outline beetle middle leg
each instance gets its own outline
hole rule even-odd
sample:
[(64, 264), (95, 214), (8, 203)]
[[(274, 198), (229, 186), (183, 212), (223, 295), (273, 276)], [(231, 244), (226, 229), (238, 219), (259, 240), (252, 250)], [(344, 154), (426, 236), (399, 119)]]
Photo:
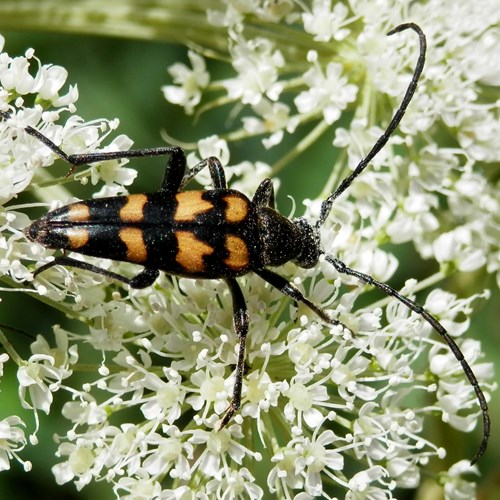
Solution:
[(275, 208), (275, 197), (274, 188), (271, 179), (267, 178), (262, 181), (257, 188), (252, 200), (257, 206), (262, 207), (266, 207)]
[[(227, 189), (227, 184), (223, 167), (219, 159), (215, 157), (209, 157), (202, 160), (186, 172), (186, 159), (184, 151), (180, 148), (176, 147), (172, 147), (166, 169), (165, 175), (159, 191), (164, 192), (176, 193), (184, 188), (188, 182), (192, 180), (203, 168), (208, 167), (212, 181), (214, 189)], [(161, 150), (165, 148), (158, 148)], [(155, 151), (154, 149), (149, 151)]]
[(212, 156), (202, 160), (189, 170), (185, 174), (180, 184), (181, 189), (200, 172), (204, 168), (208, 166), (213, 186), (216, 189), (227, 189), (227, 183), (223, 167), (219, 159)]
[(227, 425), (236, 411), (238, 411), (241, 405), (242, 386), (245, 367), (246, 339), (249, 327), (249, 318), (248, 311), (242, 291), (238, 284), (234, 278), (229, 278), (225, 280), (229, 288), (232, 297), (233, 307), (233, 321), (235, 332), (239, 341), (239, 348), (232, 399), (230, 404), (219, 423), (219, 430)]

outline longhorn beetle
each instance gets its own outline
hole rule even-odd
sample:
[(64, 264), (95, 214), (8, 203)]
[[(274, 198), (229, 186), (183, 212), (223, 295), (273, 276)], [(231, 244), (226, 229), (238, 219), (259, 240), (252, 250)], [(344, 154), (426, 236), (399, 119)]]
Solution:
[[(236, 278), (252, 271), (268, 283), (297, 302), (304, 304), (326, 323), (344, 326), (308, 299), (292, 284), (268, 268), (279, 266), (291, 261), (305, 269), (316, 265), (321, 255), (340, 273), (355, 277), (362, 282), (380, 289), (419, 315), (434, 328), (447, 344), (460, 364), (476, 394), (483, 416), (483, 435), (481, 443), (471, 463), (475, 463), (486, 450), (490, 432), (490, 419), (486, 399), (471, 368), (456, 343), (441, 324), (424, 308), (386, 284), (351, 268), (335, 257), (324, 253), (320, 246), (320, 229), (329, 215), (334, 201), (348, 188), (386, 144), (400, 122), (413, 96), (425, 62), (426, 39), (420, 28), (412, 23), (405, 23), (390, 31), (388, 36), (411, 28), (419, 35), (420, 52), (413, 75), (402, 101), (386, 129), (366, 156), (322, 204), (319, 219), (313, 224), (303, 218), (288, 219), (275, 210), (273, 185), (270, 179), (262, 181), (251, 200), (239, 191), (228, 189), (222, 164), (216, 157), (206, 158), (186, 172), (185, 154), (180, 147), (165, 147), (124, 151), (68, 155), (49, 139), (28, 125), (24, 131), (36, 138), (72, 166), (68, 175), (79, 165), (124, 158), (162, 156), (169, 156), (164, 177), (159, 190), (150, 194), (136, 194), (76, 202), (50, 212), (24, 230), (28, 239), (49, 248), (69, 250), (87, 255), (140, 264), (145, 268), (134, 277), (130, 278), (63, 255), (36, 269), (34, 276), (56, 265), (68, 266), (100, 274), (122, 282), (133, 288), (146, 288), (154, 283), (160, 270), (172, 275), (204, 279), (223, 279), (228, 285), (232, 298), (234, 328), (239, 341), (239, 349), (232, 400), (219, 425), (223, 428), (240, 408), (245, 364), (245, 348), (249, 317), (245, 300)], [(184, 186), (205, 166), (209, 169), (214, 189), (183, 191)], [(0, 115), (7, 120), (11, 113), (0, 110)]]

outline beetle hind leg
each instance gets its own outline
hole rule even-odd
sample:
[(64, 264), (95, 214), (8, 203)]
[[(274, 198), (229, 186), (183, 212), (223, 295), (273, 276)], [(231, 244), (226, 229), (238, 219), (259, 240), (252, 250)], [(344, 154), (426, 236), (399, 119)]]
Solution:
[(58, 256), (52, 261), (47, 263), (36, 269), (33, 275), (35, 277), (54, 266), (59, 265), (66, 267), (71, 267), (80, 269), (105, 276), (124, 283), (135, 289), (147, 288), (152, 285), (159, 275), (159, 271), (155, 269), (145, 269), (134, 277), (133, 278), (129, 278), (120, 274), (101, 268), (92, 264), (64, 256)]

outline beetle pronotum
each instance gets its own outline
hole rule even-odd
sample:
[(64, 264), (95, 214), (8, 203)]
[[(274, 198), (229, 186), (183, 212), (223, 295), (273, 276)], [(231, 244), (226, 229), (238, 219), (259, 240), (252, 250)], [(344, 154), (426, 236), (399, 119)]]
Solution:
[[(304, 268), (316, 266), (321, 255), (340, 273), (354, 277), (385, 292), (419, 315), (434, 328), (447, 344), (461, 365), (476, 394), (483, 416), (483, 439), (471, 463), (476, 462), (486, 449), (490, 432), (490, 421), (486, 399), (471, 368), (457, 345), (437, 319), (416, 302), (405, 297), (388, 285), (368, 275), (350, 268), (334, 256), (326, 254), (320, 247), (320, 229), (329, 215), (334, 201), (346, 190), (387, 142), (400, 122), (413, 96), (424, 65), (426, 48), (425, 36), (417, 25), (407, 22), (390, 31), (389, 35), (408, 29), (414, 30), (419, 36), (420, 54), (410, 83), (400, 105), (387, 128), (367, 155), (322, 204), (319, 219), (313, 224), (303, 218), (288, 219), (275, 210), (273, 185), (269, 178), (260, 184), (251, 200), (239, 191), (228, 189), (223, 168), (216, 157), (207, 158), (186, 172), (185, 153), (178, 146), (124, 151), (68, 155), (49, 139), (31, 127), (24, 129), (28, 134), (38, 139), (72, 167), (70, 172), (79, 165), (124, 158), (169, 155), (164, 178), (159, 190), (151, 194), (136, 194), (76, 202), (50, 212), (24, 230), (27, 238), (46, 247), (73, 251), (88, 255), (136, 263), (145, 267), (133, 279), (66, 256), (60, 256), (38, 268), (34, 276), (56, 265), (71, 266), (103, 275), (120, 281), (134, 288), (144, 288), (152, 285), (160, 271), (189, 278), (224, 279), (232, 295), (234, 328), (239, 340), (239, 351), (232, 400), (220, 423), (220, 427), (225, 426), (240, 407), (245, 366), (245, 343), (248, 330), (249, 318), (244, 296), (235, 278), (252, 272), (292, 299), (305, 305), (327, 324), (343, 325), (305, 297), (295, 286), (268, 268), (279, 266), (291, 261)], [(182, 191), (183, 187), (204, 167), (209, 168), (214, 189), (201, 191)], [(0, 114), (6, 121), (11, 113), (1, 110)]]

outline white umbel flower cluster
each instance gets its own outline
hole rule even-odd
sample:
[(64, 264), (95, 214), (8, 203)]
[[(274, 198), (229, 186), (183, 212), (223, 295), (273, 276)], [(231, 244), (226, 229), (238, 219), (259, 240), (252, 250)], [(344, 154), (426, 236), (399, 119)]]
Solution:
[[(0, 54), (0, 107), (11, 116), (0, 123), (0, 198), (5, 205), (0, 215), (0, 270), (4, 284), (37, 295), (85, 325), (84, 333), (55, 328), (55, 347), (40, 337), (31, 345), (32, 355), (24, 360), (1, 332), (0, 339), (7, 353), (0, 362), (17, 364), (20, 402), (33, 411), (36, 424), (29, 441), (37, 443), (39, 410), (49, 414), (54, 398), (67, 395), (62, 414), (69, 424), (57, 435), (59, 463), (52, 469), (58, 484), (73, 482), (79, 490), (92, 481), (109, 481), (118, 497), (134, 499), (217, 498), (397, 498), (399, 488), (417, 488), (431, 458), (444, 458), (446, 442), (435, 443), (424, 431), (427, 422), (443, 422), (463, 432), (471, 432), (481, 419), (474, 392), (449, 349), (422, 318), (395, 300), (373, 298), (361, 283), (338, 275), (323, 258), (315, 268), (303, 271), (290, 263), (278, 271), (347, 328), (329, 326), (251, 274), (240, 279), (251, 318), (241, 410), (222, 431), (217, 426), (231, 399), (239, 343), (233, 331), (230, 295), (224, 282), (161, 276), (150, 289), (131, 290), (88, 273), (56, 267), (33, 278), (34, 262), (47, 262), (51, 252), (26, 241), (21, 230), (29, 224), (29, 205), (13, 205), (13, 197), (39, 183), (50, 187), (32, 192), (42, 202), (66, 203), (72, 196), (49, 172), (56, 155), (23, 130), (33, 126), (68, 153), (129, 149), (132, 143), (124, 135), (104, 144), (117, 121), (85, 122), (75, 114), (76, 86), (63, 93), (67, 74), (62, 68), (42, 65), (30, 51), (20, 58)], [(370, 149), (404, 93), (417, 56), (417, 42), (409, 32), (386, 38), (387, 30), (408, 19), (421, 25), (430, 45), (423, 80), (399, 130), (382, 153), (335, 205), (322, 230), (322, 248), (357, 270), (388, 282), (398, 268), (398, 258), (380, 245), (411, 242), (423, 258), (438, 262), (441, 270), (421, 282), (409, 280), (401, 292), (409, 297), (457, 272), (483, 270), (500, 277), (498, 188), (487, 173), (498, 160), (499, 103), (482, 90), (499, 84), (496, 26), (500, 12), (494, 2), (431, 0), (427, 2), (361, 1), (229, 0), (211, 3), (205, 22), (224, 31), (232, 76), (213, 81), (203, 50), (188, 52), (189, 65), (178, 63), (169, 69), (174, 83), (163, 88), (165, 98), (192, 114), (218, 100), (241, 107), (241, 127), (225, 137), (261, 137), (264, 152), (238, 165), (231, 165), (229, 142), (216, 135), (202, 139), (188, 158), (189, 165), (214, 154), (226, 165), (230, 186), (252, 196), (258, 184), (307, 149), (308, 162), (329, 162), (313, 152), (317, 138), (328, 130), (339, 155), (320, 199), (306, 202), (306, 218), (316, 221), (322, 201)], [(475, 301), (489, 297), (485, 290), (463, 297), (435, 288), (422, 304), (453, 334), (486, 394), (495, 389), (492, 364), (484, 361), (478, 336), (468, 330)], [(95, 196), (124, 194), (136, 173), (114, 160), (75, 172), (75, 178), (102, 184)], [(19, 456), (27, 442), (22, 419), (14, 415), (0, 421), (0, 469), (8, 469), (13, 460), (32, 467)], [(462, 460), (439, 478), (449, 499), (474, 491), (474, 482), (466, 472), (477, 472)], [(302, 134), (281, 162), (266, 165), (264, 149), (277, 147), (292, 133)], [(138, 271), (127, 264), (96, 261), (98, 265), (129, 276)], [(82, 357), (83, 343), (99, 353), (99, 362)], [(71, 382), (74, 371), (86, 369), (86, 381), (79, 385)], [(196, 177), (205, 187), (211, 183), (206, 171)]]

